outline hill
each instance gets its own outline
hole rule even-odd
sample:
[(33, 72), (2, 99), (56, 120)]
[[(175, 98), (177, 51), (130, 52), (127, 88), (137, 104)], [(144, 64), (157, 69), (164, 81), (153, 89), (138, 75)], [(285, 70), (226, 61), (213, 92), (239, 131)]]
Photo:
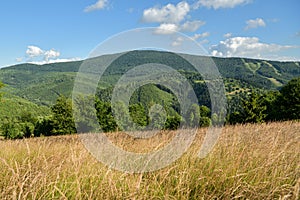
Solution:
[[(52, 105), (60, 94), (67, 96), (71, 95), (75, 78), (78, 71), (83, 61), (78, 61), (74, 62), (69, 62), (40, 65), (28, 64), (22, 64), (0, 69), (0, 81), (6, 84), (4, 92), (31, 102), (38, 105), (43, 105), (47, 106)], [(230, 99), (230, 96), (242, 95), (251, 91), (276, 90), (293, 78), (300, 76), (300, 67), (299, 62), (284, 62), (239, 58), (226, 58), (206, 57), (196, 56), (201, 58), (203, 62), (212, 59), (216, 65), (224, 79), (227, 94)], [(187, 78), (193, 86), (197, 96), (202, 101), (201, 104), (206, 105), (210, 104), (206, 86), (201, 76), (195, 70), (191, 64), (176, 54), (168, 52), (152, 51), (132, 51), (123, 55), (112, 63), (105, 72), (99, 83), (99, 88), (98, 95), (104, 99), (108, 99), (115, 84), (124, 73), (136, 66), (147, 63), (158, 63), (170, 66), (175, 69)], [(143, 99), (155, 99), (166, 102), (174, 102), (174, 99), (168, 90), (158, 85), (148, 86), (149, 92), (144, 88)], [(88, 60), (94, 62), (101, 61), (102, 57), (99, 57)], [(140, 97), (135, 96), (133, 102)], [(81, 84), (88, 84), (88, 82), (84, 82)]]
[(1, 100), (0, 101), (0, 122), (2, 122), (9, 118), (20, 117), (23, 115), (25, 115), (29, 114), (33, 116), (43, 116), (48, 115), (50, 114), (50, 110), (49, 108), (45, 106), (41, 106), (22, 98), (13, 95), (5, 94)]

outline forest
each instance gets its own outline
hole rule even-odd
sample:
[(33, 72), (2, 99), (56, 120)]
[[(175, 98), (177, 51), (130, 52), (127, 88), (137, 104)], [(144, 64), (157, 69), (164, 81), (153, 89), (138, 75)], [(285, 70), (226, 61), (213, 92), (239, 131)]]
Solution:
[[(125, 54), (116, 60), (108, 67), (99, 81), (95, 96), (78, 96), (72, 101), (72, 92), (77, 73), (82, 65), (86, 62), (90, 65), (101, 61), (102, 57), (93, 58), (86, 61), (48, 64), (44, 65), (23, 64), (0, 69), (0, 90), (2, 97), (0, 104), (0, 134), (7, 139), (18, 139), (32, 137), (60, 135), (98, 131), (110, 132), (119, 131), (128, 131), (157, 129), (174, 130), (180, 127), (186, 128), (195, 127), (206, 127), (214, 124), (219, 121), (226, 124), (259, 123), (277, 121), (296, 120), (300, 118), (300, 68), (298, 62), (283, 62), (259, 60), (242, 58), (220, 58), (196, 56), (202, 66), (213, 61), (220, 72), (225, 89), (227, 102), (226, 115), (211, 112), (211, 102), (208, 87), (211, 83), (195, 70), (191, 64), (179, 55), (170, 52), (148, 51), (133, 51)], [(144, 63), (157, 63), (170, 66), (187, 79), (199, 101), (190, 105), (184, 113), (177, 96), (168, 88), (160, 84), (146, 84), (139, 88), (132, 94), (128, 107), (122, 102), (118, 102), (117, 107), (118, 113), (114, 115), (111, 103), (114, 86), (124, 73)], [(157, 112), (153, 112), (153, 107), (160, 105)], [(89, 81), (79, 83), (88, 87)], [(97, 120), (90, 120), (92, 115), (96, 116)], [(126, 86), (121, 89), (128, 92)], [(88, 104), (93, 106), (84, 107)], [(168, 75), (164, 79), (168, 79)]]

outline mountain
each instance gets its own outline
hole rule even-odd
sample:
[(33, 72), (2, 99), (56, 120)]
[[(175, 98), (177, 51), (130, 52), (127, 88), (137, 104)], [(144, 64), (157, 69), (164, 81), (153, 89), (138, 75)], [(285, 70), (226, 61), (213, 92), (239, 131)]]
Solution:
[[(57, 97), (61, 94), (67, 96), (71, 95), (75, 78), (80, 67), (84, 61), (77, 61), (75, 62), (67, 62), (41, 65), (29, 64), (21, 64), (0, 69), (0, 80), (6, 85), (4, 92), (12, 95), (16, 99), (33, 103), (36, 105), (41, 105), (48, 106), (53, 104)], [(205, 60), (213, 60), (222, 76), (226, 87), (227, 95), (230, 96), (254, 90), (276, 90), (293, 78), (300, 76), (300, 62), (285, 62), (240, 58), (225, 58), (194, 56), (190, 56), (191, 58), (195, 57), (200, 58), (205, 62)], [(202, 78), (196, 71), (191, 64), (176, 54), (171, 52), (151, 51), (133, 51), (124, 54), (112, 63), (105, 72), (99, 84), (99, 89), (98, 94), (106, 99), (110, 94), (114, 85), (124, 73), (136, 66), (147, 63), (158, 63), (170, 66), (186, 77), (192, 84), (199, 98), (201, 95), (205, 100), (205, 84)], [(144, 90), (143, 94), (145, 99), (157, 98), (161, 101), (170, 102), (175, 100), (168, 90), (157, 85)], [(87, 60), (92, 63), (100, 61), (105, 57), (98, 57)], [(206, 100), (203, 104), (209, 104)], [(88, 84), (86, 81), (81, 84)], [(156, 95), (152, 93), (156, 91)], [(107, 94), (105, 98), (103, 94)]]

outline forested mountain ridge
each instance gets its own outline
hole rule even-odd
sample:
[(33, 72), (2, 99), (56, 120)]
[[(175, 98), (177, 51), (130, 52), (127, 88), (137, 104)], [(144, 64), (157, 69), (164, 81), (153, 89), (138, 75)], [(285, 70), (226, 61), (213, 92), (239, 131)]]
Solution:
[[(0, 69), (0, 79), (6, 86), (4, 91), (25, 99), (40, 105), (49, 105), (53, 104), (57, 97), (61, 94), (66, 96), (70, 96), (73, 88), (73, 85), (76, 75), (83, 61), (77, 61), (75, 62), (69, 62), (40, 65), (30, 64), (21, 64)], [(218, 68), (224, 80), (227, 93), (231, 95), (251, 89), (274, 90), (278, 89), (283, 85), (293, 78), (300, 76), (300, 66), (299, 62), (285, 62), (240, 58), (223, 58), (211, 57)], [(104, 75), (102, 85), (108, 88), (114, 84), (122, 74), (135, 66), (146, 63), (159, 63), (167, 65), (179, 71), (195, 84), (201, 84), (201, 77), (194, 73), (193, 67), (186, 61), (180, 58), (174, 53), (155, 51), (133, 51), (124, 55), (110, 66), (106, 71)]]

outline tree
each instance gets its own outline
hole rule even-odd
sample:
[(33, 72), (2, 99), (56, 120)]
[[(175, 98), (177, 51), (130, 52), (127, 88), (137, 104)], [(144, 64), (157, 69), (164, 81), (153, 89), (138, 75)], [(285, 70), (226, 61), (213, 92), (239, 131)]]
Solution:
[(266, 115), (266, 121), (276, 121), (281, 119), (283, 117), (278, 113), (281, 113), (280, 108), (280, 103), (281, 105), (279, 98), (280, 100), (280, 92), (278, 91), (269, 91), (263, 95), (264, 101), (264, 103), (263, 103), (266, 107), (265, 113)]
[(255, 93), (251, 93), (249, 99), (247, 100), (243, 100), (243, 108), (242, 119), (244, 123), (259, 123), (264, 122), (266, 115), (265, 113), (266, 107), (263, 103), (263, 96)]
[(76, 97), (78, 98), (73, 99), (73, 103), (74, 117), (76, 120), (76, 127), (78, 132), (81, 133), (85, 133), (94, 132), (98, 130), (99, 129), (99, 125), (98, 121), (96, 117), (95, 100), (95, 96), (83, 96), (80, 95)]
[(187, 126), (190, 127), (197, 127), (199, 125), (200, 117), (200, 110), (198, 105), (196, 104), (192, 104), (189, 110), (188, 111), (187, 120), (186, 118)]
[(70, 100), (65, 97), (65, 96), (62, 95), (57, 98), (56, 102), (51, 108), (53, 115), (53, 124), (52, 122), (53, 128), (53, 132), (52, 130), (53, 135), (60, 135), (71, 134), (76, 133), (75, 123), (74, 122), (72, 110), (72, 104)]
[[(0, 80), (0, 89), (4, 87), (5, 86)], [(0, 92), (0, 101), (3, 94)]]
[(170, 116), (168, 116), (165, 123), (165, 127), (163, 128), (170, 130), (174, 130), (178, 129), (182, 120), (180, 115), (176, 114), (178, 115)]
[(34, 132), (34, 137), (40, 137), (41, 135), (46, 136), (51, 136), (53, 132), (53, 123), (52, 116), (45, 116), (47, 117), (39, 118), (37, 121), (35, 125)]
[(242, 105), (242, 110), (240, 111), (236, 111), (230, 114), (228, 119), (229, 123), (233, 124), (238, 123), (261, 123), (265, 121), (266, 117), (267, 116), (265, 112), (267, 108), (265, 104), (263, 95), (260, 95), (256, 93), (251, 93), (249, 97), (247, 99), (243, 99), (241, 103)]
[(111, 104), (108, 102), (104, 102), (100, 100), (97, 97), (95, 104), (96, 109), (96, 113), (98, 120), (100, 126), (102, 131), (107, 132), (112, 132), (117, 130), (117, 124), (114, 118), (112, 113)]
[(9, 119), (4, 122), (3, 122), (1, 127), (3, 134), (4, 138), (7, 139), (22, 139), (24, 137), (24, 133), (22, 132), (22, 128), (18, 122), (14, 119)]
[(148, 122), (148, 116), (145, 109), (141, 103), (137, 103), (139, 104), (133, 104), (129, 106), (129, 110), (130, 114), (131, 117), (133, 122), (134, 122), (140, 126), (144, 127), (147, 126)]
[(199, 107), (200, 113), (199, 126), (202, 127), (207, 127), (211, 125), (211, 120), (210, 118), (211, 110), (206, 106), (203, 105)]
[(286, 84), (280, 91), (281, 94), (279, 98), (279, 101), (281, 105), (280, 107), (282, 118), (285, 120), (300, 119), (300, 77), (293, 79)]

